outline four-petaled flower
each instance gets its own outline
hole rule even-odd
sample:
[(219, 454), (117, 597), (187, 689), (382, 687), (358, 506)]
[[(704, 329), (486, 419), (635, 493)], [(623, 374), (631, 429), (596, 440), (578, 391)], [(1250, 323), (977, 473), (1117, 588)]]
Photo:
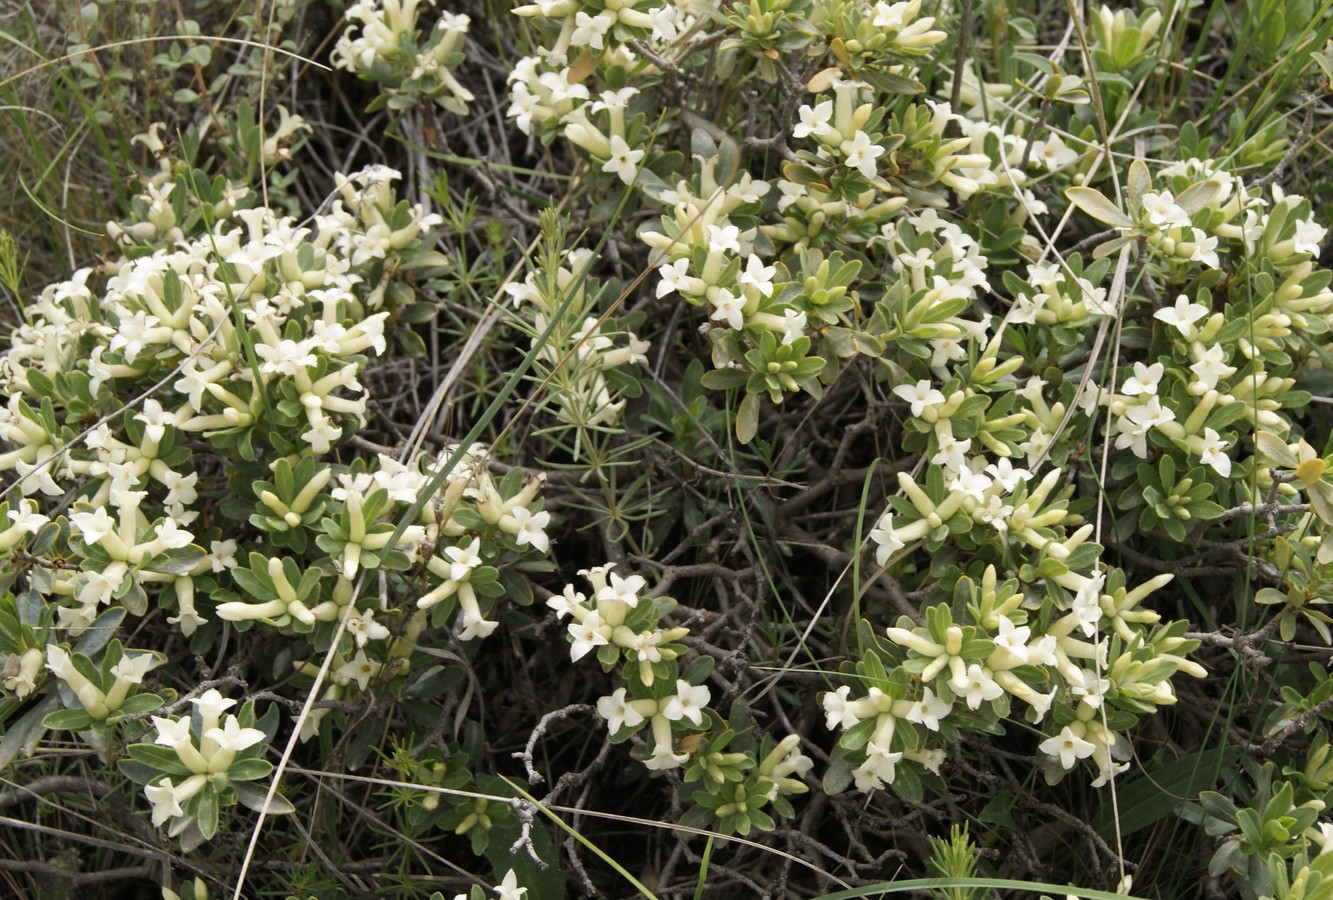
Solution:
[(1077, 760), (1086, 758), (1092, 755), (1095, 749), (1095, 745), (1074, 732), (1071, 726), (1066, 725), (1058, 735), (1049, 738), (1038, 746), (1040, 750), (1050, 756), (1059, 758), (1062, 768), (1066, 770), (1072, 769)]
[(840, 144), (839, 148), (843, 155), (845, 164), (850, 168), (856, 169), (866, 180), (873, 179), (878, 173), (876, 161), (885, 151), (883, 147), (875, 144), (865, 132), (857, 131), (851, 140), (845, 140)]
[(638, 170), (638, 166), (645, 154), (645, 150), (631, 148), (622, 136), (614, 135), (610, 139), (610, 157), (602, 166), (602, 171), (618, 176), (627, 186), (633, 183)]
[(571, 646), (571, 660), (577, 661), (598, 646), (608, 645), (608, 640), (601, 630), (601, 622), (597, 611), (587, 612), (582, 621), (573, 622), (568, 626), (568, 630), (573, 639)]
[(1173, 307), (1161, 307), (1154, 312), (1154, 318), (1176, 329), (1187, 338), (1191, 337), (1193, 329), (1195, 323), (1208, 314), (1208, 308), (1200, 304), (1193, 303), (1188, 296), (1181, 294), (1177, 298)]
[(710, 700), (710, 692), (706, 685), (693, 686), (681, 679), (677, 679), (677, 693), (669, 698), (662, 710), (662, 714), (667, 720), (676, 721), (684, 718), (699, 726), (703, 725), (702, 712)]
[(608, 731), (613, 735), (625, 727), (636, 727), (644, 722), (644, 716), (635, 708), (627, 697), (626, 688), (621, 687), (610, 695), (600, 698), (597, 704), (597, 712), (607, 723)]

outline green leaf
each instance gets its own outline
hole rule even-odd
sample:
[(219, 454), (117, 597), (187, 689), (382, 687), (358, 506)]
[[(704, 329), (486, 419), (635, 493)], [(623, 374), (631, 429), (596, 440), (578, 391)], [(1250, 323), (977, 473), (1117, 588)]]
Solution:
[(707, 389), (721, 391), (743, 386), (748, 381), (748, 375), (742, 369), (717, 369), (704, 373), (699, 382)]
[(166, 702), (159, 694), (149, 692), (136, 694), (127, 698), (122, 704), (119, 710), (123, 715), (136, 715), (158, 709)]
[(108, 608), (100, 614), (84, 633), (74, 647), (72, 652), (90, 656), (94, 655), (105, 646), (114, 636), (118, 627), (126, 615), (126, 609), (117, 606)]
[(44, 718), (59, 706), (59, 699), (54, 692), (44, 695), (38, 704), (27, 712), (16, 722), (6, 728), (4, 735), (0, 742), (0, 772), (5, 772), (13, 761), (21, 753), (26, 756), (31, 756), (47, 729), (44, 723)]
[(1299, 459), (1282, 439), (1273, 433), (1266, 431), (1259, 431), (1255, 436), (1255, 443), (1261, 454), (1268, 459), (1280, 466), (1295, 469), (1299, 464)]
[(751, 393), (747, 393), (742, 400), (738, 409), (735, 425), (735, 431), (738, 441), (742, 444), (748, 444), (754, 439), (758, 428), (759, 410), (760, 404), (758, 395)]
[(1192, 184), (1176, 197), (1176, 203), (1188, 214), (1192, 216), (1210, 204), (1217, 196), (1221, 189), (1221, 182), (1210, 179)]
[(268, 578), (266, 573), (261, 576), (256, 574), (249, 569), (241, 568), (231, 569), (231, 574), (237, 585), (256, 599), (266, 602), (277, 598), (276, 589)]
[(130, 758), (136, 762), (149, 766), (172, 777), (192, 775), (192, 771), (182, 763), (173, 749), (163, 746), (144, 744), (135, 744), (126, 749)]
[(217, 831), (219, 819), (219, 800), (217, 792), (209, 785), (203, 789), (198, 796), (196, 815), (199, 830), (205, 840), (211, 840)]
[(61, 709), (46, 715), (41, 722), (42, 727), (48, 730), (56, 730), (79, 731), (91, 728), (96, 721), (88, 712), (82, 709)]
[(1333, 524), (1333, 486), (1322, 480), (1308, 484), (1307, 493), (1313, 512), (1326, 524)]
[(145, 566), (148, 570), (164, 574), (177, 575), (187, 575), (207, 556), (206, 551), (195, 545), (189, 545), (183, 548), (172, 549), (152, 558), (151, 563)]
[[(268, 787), (242, 781), (232, 783), (232, 788), (236, 793), (238, 801), (246, 807), (257, 812), (264, 811)], [(293, 813), (295, 809), (294, 805), (280, 793), (275, 792), (268, 805), (267, 810), (269, 815), (285, 815)]]
[(253, 758), (237, 760), (231, 764), (226, 773), (230, 781), (236, 782), (253, 781), (265, 777), (273, 771), (273, 765), (265, 760)]
[(910, 95), (922, 93), (925, 89), (924, 85), (914, 79), (890, 72), (876, 69), (862, 69), (859, 74), (863, 81), (884, 92)]
[(824, 774), (822, 781), (822, 786), (825, 793), (831, 795), (836, 795), (846, 791), (854, 779), (851, 773), (853, 766), (847, 758), (847, 752), (840, 747), (836, 747), (831, 756), (830, 763)]
[(1145, 163), (1141, 160), (1136, 159), (1131, 164), (1128, 175), (1128, 197), (1129, 205), (1136, 208), (1141, 205), (1141, 197), (1152, 190), (1152, 180), (1151, 175)]
[[(1224, 768), (1229, 769), (1237, 763), (1240, 754), (1233, 748), (1217, 747), (1184, 756), (1173, 761), (1145, 766), (1143, 775), (1117, 788), (1118, 819), (1121, 834), (1127, 835), (1146, 828), (1171, 815), (1185, 802), (1216, 783)], [(1093, 820), (1093, 827), (1109, 841), (1116, 832), (1117, 812), (1107, 800)]]
[(1067, 198), (1089, 216), (1099, 221), (1117, 228), (1131, 228), (1133, 224), (1132, 220), (1104, 195), (1095, 189), (1082, 186), (1067, 188), (1065, 192)]

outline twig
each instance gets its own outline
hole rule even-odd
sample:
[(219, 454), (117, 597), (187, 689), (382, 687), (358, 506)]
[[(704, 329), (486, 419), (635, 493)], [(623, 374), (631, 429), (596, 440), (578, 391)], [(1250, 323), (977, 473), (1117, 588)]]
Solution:
[(535, 770), (533, 759), (537, 742), (544, 736), (549, 725), (577, 713), (594, 713), (596, 708), (588, 704), (572, 704), (543, 715), (529, 736), (524, 751), (513, 753), (513, 757), (522, 761), (530, 784), (536, 785), (544, 781), (543, 776)]
[(1296, 731), (1301, 730), (1311, 721), (1325, 712), (1333, 708), (1333, 697), (1329, 697), (1314, 706), (1303, 711), (1261, 744), (1246, 744), (1246, 751), (1260, 758), (1265, 758), (1269, 756)]

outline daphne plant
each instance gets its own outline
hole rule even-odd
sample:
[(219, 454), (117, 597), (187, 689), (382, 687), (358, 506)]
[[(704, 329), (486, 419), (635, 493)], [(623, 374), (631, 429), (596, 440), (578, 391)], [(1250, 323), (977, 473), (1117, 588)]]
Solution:
[(279, 723), (275, 709), (256, 722), (253, 701), (244, 703), (237, 714), (223, 714), (237, 703), (212, 688), (188, 702), (195, 708), (189, 717), (152, 717), (156, 737), (152, 743), (131, 744), (127, 749), (128, 759), (121, 762), (122, 772), (144, 787), (144, 794), (152, 805), (153, 824), (180, 838), (187, 850), (215, 837), (223, 810), (239, 801), (250, 808), (276, 815), (294, 811), (290, 803), (279, 793), (269, 799), (265, 788), (251, 783), (265, 778), (274, 768), (262, 756)]
[(398, 111), (409, 109), (422, 102), (431, 101), (450, 112), (462, 117), (475, 97), (456, 77), (455, 72), (464, 59), (463, 46), (470, 24), (469, 16), (445, 11), (440, 13), (433, 27), (422, 27), (421, 14), (433, 4), (433, 0), (360, 0), (345, 11), (346, 28), (335, 45), (332, 56), (334, 66), (354, 73), (362, 79), (379, 84), (384, 90), (368, 107), (368, 112), (383, 108)]
[(44, 728), (76, 731), (109, 729), (117, 725), (127, 716), (144, 714), (168, 703), (175, 693), (170, 690), (158, 693), (140, 689), (147, 673), (165, 662), (165, 656), (155, 651), (126, 652), (120, 640), (113, 640), (106, 646), (99, 663), (94, 663), (86, 654), (76, 651), (70, 652), (53, 643), (45, 648), (46, 666), (60, 682), (60, 692), (67, 708), (50, 714), (43, 721)]

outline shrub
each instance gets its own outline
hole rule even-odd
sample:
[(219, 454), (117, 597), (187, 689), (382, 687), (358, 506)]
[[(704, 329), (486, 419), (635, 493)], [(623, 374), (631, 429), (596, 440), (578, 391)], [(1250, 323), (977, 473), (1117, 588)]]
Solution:
[[(1030, 19), (1020, 4), (752, 0), (725, 5), (574, 2), (444, 10), (415, 0), (359, 0), (315, 49), (285, 40), (318, 6), (279, 3), (254, 37), (206, 36), (179, 12), (182, 45), (152, 64), (195, 85), (136, 99), (118, 76), (121, 49), (78, 46), (40, 70), (69, 108), (80, 103), (109, 163), (138, 174), (97, 250), (39, 291), (26, 290), (15, 239), (0, 247), (0, 277), (18, 306), (4, 363), (0, 589), (0, 763), (13, 787), (0, 805), (24, 804), (59, 825), (10, 820), (11, 872), (65, 872), (75, 885), (139, 876), (181, 896), (215, 893), (517, 895), (740, 892), (802, 896), (883, 884), (887, 865), (954, 891), (1010, 886), (1294, 898), (1328, 896), (1328, 638), (1333, 502), (1325, 397), (1333, 274), (1322, 267), (1328, 186), (1302, 166), (1333, 85), (1333, 17), (1252, 2), (1222, 11), (1169, 6)], [(49, 829), (99, 848), (96, 862), (57, 861)], [(613, 816), (650, 835), (642, 849), (620, 843)], [(1232, 26), (1219, 56), (1205, 50), (1224, 12)], [(137, 101), (152, 125), (104, 111)], [(106, 802), (116, 841), (89, 811)], [(208, 97), (196, 121), (174, 106)], [(160, 40), (146, 12), (134, 32)]]

